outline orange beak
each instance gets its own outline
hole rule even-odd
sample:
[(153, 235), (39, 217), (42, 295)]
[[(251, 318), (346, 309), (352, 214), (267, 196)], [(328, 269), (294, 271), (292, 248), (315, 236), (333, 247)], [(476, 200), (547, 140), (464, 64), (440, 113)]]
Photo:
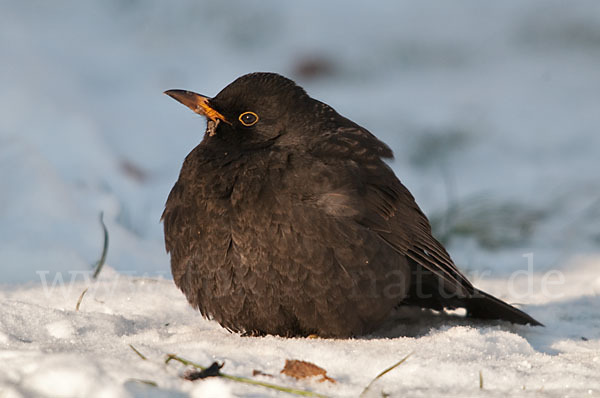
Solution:
[(196, 113), (205, 116), (213, 121), (221, 120), (228, 123), (225, 117), (209, 105), (209, 98), (207, 97), (190, 91), (174, 89), (165, 91), (164, 93), (186, 106)]

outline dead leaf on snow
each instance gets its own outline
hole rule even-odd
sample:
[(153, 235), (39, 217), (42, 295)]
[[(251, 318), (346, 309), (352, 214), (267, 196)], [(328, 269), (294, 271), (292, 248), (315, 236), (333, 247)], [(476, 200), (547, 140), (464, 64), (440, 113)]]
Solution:
[(303, 379), (312, 377), (317, 376), (323, 376), (317, 381), (321, 382), (328, 381), (333, 383), (337, 383), (334, 379), (327, 376), (326, 374), (326, 370), (312, 363), (306, 361), (296, 360), (286, 360), (285, 365), (281, 373), (297, 379)]

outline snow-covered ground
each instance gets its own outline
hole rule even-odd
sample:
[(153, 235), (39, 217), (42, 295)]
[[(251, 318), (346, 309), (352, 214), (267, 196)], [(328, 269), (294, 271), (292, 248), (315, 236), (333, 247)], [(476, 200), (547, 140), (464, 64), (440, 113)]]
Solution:
[[(180, 380), (181, 366), (163, 364), (166, 353), (175, 353), (205, 365), (224, 360), (224, 373), (251, 377), (254, 369), (273, 375), (255, 378), (335, 396), (357, 396), (376, 374), (412, 352), (411, 358), (373, 384), (372, 396), (482, 395), (567, 396), (600, 395), (600, 122), (600, 2), (460, 0), (456, 2), (241, 1), (198, 2), (126, 1), (81, 2), (58, 0), (51, 2), (0, 2), (0, 391), (0, 396), (227, 396), (286, 395), (221, 379), (192, 382)], [(229, 334), (190, 309), (171, 281), (158, 217), (184, 157), (201, 138), (205, 122), (161, 93), (168, 88), (186, 88), (212, 96), (239, 75), (253, 71), (275, 71), (296, 79), (313, 96), (327, 102), (389, 143), (397, 156), (391, 166), (416, 197), (458, 264), (480, 287), (522, 307), (547, 326), (540, 328), (469, 322), (453, 317), (400, 318), (372, 338), (342, 341), (242, 337)], [(307, 360), (324, 368), (337, 384), (297, 381), (279, 373), (287, 359)], [(102, 247), (101, 210), (111, 235), (107, 265), (96, 283), (86, 278)], [(322, 66), (323, 75), (312, 78), (300, 70), (308, 64)], [(148, 358), (145, 362), (128, 347), (130, 343)], [(79, 311), (75, 311), (76, 300), (87, 286)], [(156, 388), (135, 379), (154, 381)]]
[[(568, 283), (573, 285), (573, 296), (527, 307), (531, 315), (547, 323), (545, 328), (469, 322), (455, 316), (442, 317), (430, 315), (414, 320), (414, 314), (399, 314), (396, 325), (391, 322), (378, 335), (362, 339), (340, 340), (241, 337), (227, 332), (215, 323), (204, 320), (188, 306), (185, 299), (169, 280), (129, 277), (106, 268), (99, 282), (85, 281), (81, 274), (77, 282), (54, 286), (50, 278), (44, 286), (18, 286), (0, 292), (3, 307), (0, 322), (1, 363), (0, 386), (5, 389), (6, 397), (49, 396), (71, 397), (184, 396), (250, 396), (279, 395), (269, 389), (221, 380), (189, 382), (179, 378), (184, 369), (181, 365), (163, 362), (170, 352), (208, 367), (214, 361), (225, 362), (223, 373), (251, 377), (255, 369), (275, 377), (257, 376), (256, 380), (337, 396), (357, 396), (377, 374), (411, 353), (407, 361), (380, 379), (371, 387), (369, 396), (380, 397), (382, 392), (397, 396), (550, 396), (596, 396), (600, 390), (600, 316), (597, 310), (600, 298), (584, 293), (600, 289), (600, 279), (576, 278), (577, 273), (568, 274)], [(280, 373), (287, 358), (305, 360), (324, 368), (336, 382), (297, 381)], [(481, 286), (491, 290), (503, 290), (506, 281), (489, 280)], [(577, 270), (590, 276), (598, 266), (597, 261)], [(85, 288), (89, 288), (76, 311), (78, 299)], [(130, 348), (130, 344), (148, 359), (143, 360)], [(484, 380), (480, 390), (479, 372)], [(141, 381), (157, 383), (151, 386)]]

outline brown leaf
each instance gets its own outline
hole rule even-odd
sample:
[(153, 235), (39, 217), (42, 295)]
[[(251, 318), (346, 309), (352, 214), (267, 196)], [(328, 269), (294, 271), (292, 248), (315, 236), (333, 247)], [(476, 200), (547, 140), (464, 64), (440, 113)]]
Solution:
[(139, 166), (127, 159), (122, 159), (119, 166), (122, 172), (128, 177), (138, 182), (142, 183), (147, 181), (148, 177), (148, 173)]
[(285, 365), (281, 373), (297, 379), (303, 379), (312, 377), (317, 376), (323, 376), (317, 381), (321, 382), (328, 381), (333, 383), (337, 382), (326, 375), (326, 370), (312, 363), (304, 361), (298, 360), (286, 360)]

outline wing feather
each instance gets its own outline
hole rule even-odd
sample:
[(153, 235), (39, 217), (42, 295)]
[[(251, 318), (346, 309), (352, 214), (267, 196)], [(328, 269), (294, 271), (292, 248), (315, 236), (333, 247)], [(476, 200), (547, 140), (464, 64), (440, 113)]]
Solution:
[(351, 170), (350, 163), (355, 162), (361, 165), (354, 169), (359, 192), (362, 199), (362, 209), (356, 217), (358, 223), (377, 233), (380, 238), (400, 255), (406, 256), (445, 282), (446, 287), (457, 294), (469, 296), (474, 292), (473, 286), (456, 266), (448, 253), (440, 243), (433, 237), (429, 221), (416, 203), (414, 197), (398, 179), (388, 165), (381, 159), (393, 157), (391, 150), (368, 131), (350, 121), (344, 125), (324, 135), (314, 147), (322, 159), (323, 154), (331, 158), (344, 159), (347, 168)]

